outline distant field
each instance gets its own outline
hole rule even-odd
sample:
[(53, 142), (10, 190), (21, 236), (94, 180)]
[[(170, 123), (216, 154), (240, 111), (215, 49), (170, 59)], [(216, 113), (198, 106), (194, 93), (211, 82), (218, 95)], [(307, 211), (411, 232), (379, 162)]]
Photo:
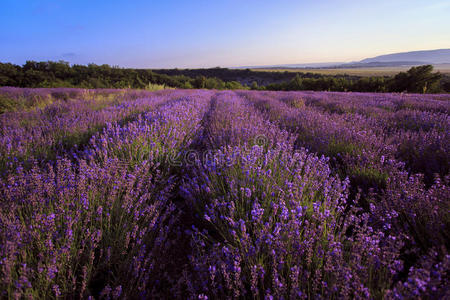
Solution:
[[(406, 67), (384, 67), (362, 68), (338, 68), (322, 69), (310, 68), (312, 69), (304, 68), (282, 68), (278, 69), (272, 68), (257, 68), (251, 70), (255, 71), (283, 72), (296, 72), (311, 73), (327, 75), (340, 75), (344, 74), (356, 76), (391, 76), (401, 72), (407, 71), (410, 67), (404, 66)], [(435, 70), (440, 72), (444, 74), (450, 74), (450, 64), (435, 65)]]

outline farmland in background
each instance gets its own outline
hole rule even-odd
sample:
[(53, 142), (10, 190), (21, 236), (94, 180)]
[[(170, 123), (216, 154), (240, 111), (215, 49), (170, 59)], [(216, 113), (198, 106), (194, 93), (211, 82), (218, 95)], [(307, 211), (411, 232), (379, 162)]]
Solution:
[[(397, 66), (395, 67), (369, 67), (347, 68), (274, 68), (252, 68), (251, 71), (268, 72), (296, 72), (317, 74), (326, 75), (340, 75), (359, 76), (363, 77), (382, 76), (393, 76), (401, 72), (406, 72), (411, 66)], [(434, 66), (434, 70), (446, 75), (450, 74), (450, 64), (438, 64)]]

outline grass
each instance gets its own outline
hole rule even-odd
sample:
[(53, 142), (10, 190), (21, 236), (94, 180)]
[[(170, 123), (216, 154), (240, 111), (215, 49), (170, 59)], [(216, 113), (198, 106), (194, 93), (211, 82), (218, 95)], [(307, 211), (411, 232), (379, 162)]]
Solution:
[(145, 88), (145, 90), (150, 91), (156, 91), (168, 89), (175, 89), (163, 84), (158, 84), (148, 83), (148, 84)]

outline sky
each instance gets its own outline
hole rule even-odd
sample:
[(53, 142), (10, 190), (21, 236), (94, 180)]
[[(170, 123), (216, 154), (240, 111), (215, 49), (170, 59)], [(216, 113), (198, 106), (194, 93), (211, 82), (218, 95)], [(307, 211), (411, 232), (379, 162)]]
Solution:
[(450, 0), (316, 0), (312, 1), (264, 0), (170, 0), (156, 1), (106, 0), (0, 0), (0, 62), (9, 62), (22, 65), (27, 61), (63, 60), (75, 64), (106, 64), (123, 67), (150, 68), (170, 68), (225, 67), (327, 62), (343, 62), (356, 61), (369, 57), (398, 52), (450, 48)]

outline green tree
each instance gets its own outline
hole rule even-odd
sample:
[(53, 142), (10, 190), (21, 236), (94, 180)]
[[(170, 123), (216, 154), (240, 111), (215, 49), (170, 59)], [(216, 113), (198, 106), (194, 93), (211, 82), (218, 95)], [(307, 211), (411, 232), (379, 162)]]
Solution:
[(194, 87), (198, 89), (202, 89), (206, 87), (206, 77), (204, 76), (197, 76), (194, 81)]
[(0, 86), (18, 86), (20, 83), (20, 79), (19, 74), (21, 74), (20, 69), (20, 67), (14, 65), (9, 63), (4, 64), (0, 62)]
[(433, 69), (433, 65), (425, 65), (421, 66), (415, 67), (410, 68), (407, 72), (401, 72), (394, 77), (392, 81), (391, 86), (392, 91), (399, 92), (422, 93), (426, 93), (437, 92), (439, 89), (439, 82), (442, 77), (440, 73), (432, 73)]
[(299, 74), (295, 74), (297, 75), (289, 82), (287, 89), (288, 87), (288, 90), (300, 90), (304, 89), (303, 82), (303, 81)]

